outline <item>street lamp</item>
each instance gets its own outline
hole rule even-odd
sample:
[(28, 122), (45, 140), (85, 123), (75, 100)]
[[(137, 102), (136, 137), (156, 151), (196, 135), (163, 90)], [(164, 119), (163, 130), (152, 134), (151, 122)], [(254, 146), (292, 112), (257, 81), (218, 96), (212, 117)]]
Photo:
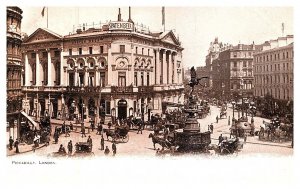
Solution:
[(234, 119), (235, 121), (234, 114), (234, 109), (236, 102), (234, 101), (232, 101), (233, 115), (232, 120), (232, 124), (234, 124)]
[(84, 122), (84, 114), (83, 116), (84, 112), (85, 104), (83, 102), (82, 104), (82, 122)]

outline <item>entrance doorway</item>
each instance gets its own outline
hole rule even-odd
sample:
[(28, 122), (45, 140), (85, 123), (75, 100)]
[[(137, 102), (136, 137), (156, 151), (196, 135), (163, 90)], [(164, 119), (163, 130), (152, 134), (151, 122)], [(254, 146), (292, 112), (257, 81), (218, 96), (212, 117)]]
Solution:
[(123, 99), (122, 99), (118, 101), (118, 118), (121, 119), (126, 119), (127, 117), (127, 101)]

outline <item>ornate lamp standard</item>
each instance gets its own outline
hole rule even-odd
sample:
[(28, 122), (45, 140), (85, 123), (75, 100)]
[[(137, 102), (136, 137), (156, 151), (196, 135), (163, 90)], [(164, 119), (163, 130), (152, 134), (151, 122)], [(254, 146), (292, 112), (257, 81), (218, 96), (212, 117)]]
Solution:
[(234, 117), (234, 110), (236, 102), (234, 101), (232, 101), (233, 114), (232, 121), (232, 125), (234, 125), (235, 118)]
[(82, 124), (84, 121), (84, 111), (85, 105), (86, 104), (82, 103)]

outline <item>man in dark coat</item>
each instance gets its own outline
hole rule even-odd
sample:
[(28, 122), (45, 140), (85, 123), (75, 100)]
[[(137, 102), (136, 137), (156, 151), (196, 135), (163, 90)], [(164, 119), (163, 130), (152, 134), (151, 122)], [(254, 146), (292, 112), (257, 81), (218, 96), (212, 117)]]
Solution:
[(74, 131), (73, 130), (73, 124), (74, 123), (70, 122), (70, 130)]
[(223, 141), (223, 137), (222, 134), (221, 134), (218, 139), (219, 141), (218, 145)]
[(92, 133), (95, 128), (94, 122), (92, 120), (90, 127), (91, 125), (91, 127)]
[(101, 150), (104, 150), (104, 139), (102, 134), (101, 137)]
[(139, 134), (140, 131), (142, 135), (142, 123), (138, 123), (138, 130), (137, 134)]
[(14, 141), (12, 138), (12, 136), (10, 136), (9, 143), (9, 150), (12, 150), (13, 149), (13, 145)]
[(113, 155), (115, 155), (117, 150), (115, 142), (114, 141), (112, 145)]
[(81, 130), (82, 136), (80, 137), (86, 137), (84, 125), (82, 123)]
[(14, 144), (15, 149), (16, 147), (16, 153), (19, 153), (19, 146), (18, 148), (19, 142), (17, 138)]
[(87, 144), (88, 143), (92, 145), (92, 139), (90, 135), (89, 135), (87, 140)]
[(103, 128), (101, 123), (98, 123), (97, 131), (96, 135), (97, 134), (101, 135), (102, 131)]
[(108, 147), (107, 145), (104, 151), (104, 154), (107, 155), (111, 152), (110, 151)]
[(54, 134), (55, 144), (59, 143), (58, 142), (59, 135), (57, 130)]
[(66, 125), (65, 124), (65, 120), (62, 125), (62, 133), (65, 133)]
[(212, 123), (210, 126), (211, 133), (213, 133), (213, 130), (214, 128)]
[(71, 154), (72, 154), (73, 145), (72, 144), (72, 140), (70, 140), (68, 144), (68, 153)]

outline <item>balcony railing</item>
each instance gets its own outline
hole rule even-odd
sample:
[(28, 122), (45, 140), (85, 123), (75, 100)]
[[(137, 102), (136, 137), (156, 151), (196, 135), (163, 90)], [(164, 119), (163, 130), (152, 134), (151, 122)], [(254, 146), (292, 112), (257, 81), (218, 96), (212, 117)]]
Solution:
[(66, 89), (67, 92), (82, 93), (80, 92), (85, 93), (100, 93), (101, 91), (101, 87), (99, 86), (95, 87), (87, 86), (83, 87), (75, 86), (67, 86)]

